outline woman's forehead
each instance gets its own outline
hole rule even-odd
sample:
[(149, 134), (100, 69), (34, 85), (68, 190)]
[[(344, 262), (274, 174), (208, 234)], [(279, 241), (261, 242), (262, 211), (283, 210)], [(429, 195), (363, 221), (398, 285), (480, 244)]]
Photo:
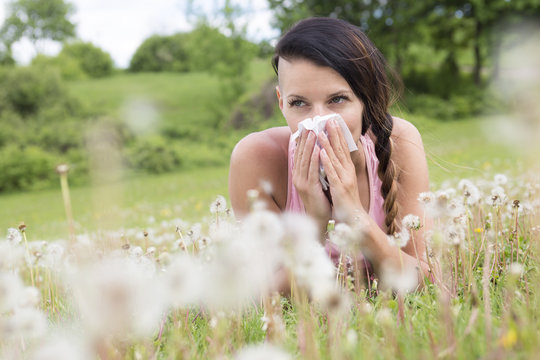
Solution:
[(320, 66), (308, 60), (302, 59), (286, 60), (280, 57), (278, 71), (278, 81), (281, 90), (289, 92), (304, 91), (314, 91), (319, 90), (331, 93), (346, 90), (351, 91), (350, 87), (346, 80), (337, 72), (332, 68), (324, 66)]

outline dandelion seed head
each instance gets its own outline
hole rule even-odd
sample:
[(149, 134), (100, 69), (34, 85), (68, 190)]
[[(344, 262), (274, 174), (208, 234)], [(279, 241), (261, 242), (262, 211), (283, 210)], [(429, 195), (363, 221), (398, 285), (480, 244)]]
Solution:
[(383, 326), (390, 326), (394, 323), (394, 319), (391, 312), (388, 308), (382, 308), (377, 311), (377, 312), (375, 316), (375, 321), (379, 324)]
[(273, 190), (272, 183), (269, 181), (265, 180), (261, 180), (260, 183), (260, 187), (264, 193), (268, 195), (272, 195), (273, 194)]
[(23, 339), (27, 341), (39, 338), (45, 334), (47, 327), (47, 320), (44, 314), (37, 309), (29, 307), (24, 307), (22, 308), (16, 308), (12, 315), (6, 320), (2, 330), (2, 338)]
[(497, 185), (503, 185), (507, 184), (508, 180), (508, 178), (503, 174), (496, 174), (494, 177), (494, 183)]
[(8, 228), (7, 233), (7, 238), (6, 236), (7, 241), (8, 241), (13, 244), (19, 244), (22, 240), (22, 236), (19, 230), (15, 228)]
[(404, 216), (402, 220), (402, 224), (404, 228), (411, 230), (416, 230), (420, 229), (421, 226), (420, 219), (418, 216), (411, 214), (407, 214), (409, 215)]
[(249, 345), (238, 351), (234, 357), (235, 360), (292, 360), (292, 356), (283, 350), (273, 345), (265, 343), (261, 345)]
[(80, 339), (76, 338), (71, 334), (55, 334), (43, 340), (35, 350), (31, 353), (30, 360), (90, 360), (94, 358), (89, 345)]
[(219, 214), (224, 213), (227, 208), (226, 198), (219, 194), (212, 204), (210, 206), (210, 212), (213, 214)]
[(457, 246), (459, 245), (464, 241), (465, 237), (465, 232), (462, 226), (459, 226), (453, 223), (447, 225), (444, 230), (444, 235), (447, 243), (451, 245)]
[(353, 346), (357, 344), (358, 338), (357, 332), (353, 329), (349, 329), (346, 334), (346, 340), (349, 346)]
[(384, 289), (391, 289), (400, 293), (404, 294), (415, 290), (418, 286), (418, 274), (416, 268), (413, 266), (403, 266), (403, 269), (399, 269), (392, 265), (388, 263), (383, 263), (381, 267), (381, 284)]
[(519, 277), (523, 275), (524, 271), (524, 266), (520, 263), (514, 262), (510, 264), (509, 269), (509, 273), (515, 276)]
[(419, 194), (418, 201), (419, 201), (425, 205), (431, 203), (435, 198), (434, 194), (431, 192), (422, 192)]

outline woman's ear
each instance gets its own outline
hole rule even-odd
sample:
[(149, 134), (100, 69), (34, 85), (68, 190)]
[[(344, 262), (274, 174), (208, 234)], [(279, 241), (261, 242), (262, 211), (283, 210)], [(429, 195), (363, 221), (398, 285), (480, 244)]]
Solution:
[(280, 110), (283, 111), (283, 99), (278, 85), (277, 87), (276, 85), (276, 94), (278, 99), (279, 105)]

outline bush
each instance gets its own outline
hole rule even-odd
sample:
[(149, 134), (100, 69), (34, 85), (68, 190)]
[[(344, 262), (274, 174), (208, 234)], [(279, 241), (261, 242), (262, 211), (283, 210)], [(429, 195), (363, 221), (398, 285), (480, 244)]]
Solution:
[(55, 161), (53, 156), (42, 149), (34, 146), (22, 147), (15, 145), (10, 145), (0, 149), (0, 192), (4, 191), (21, 190), (40, 188), (50, 185), (52, 180), (57, 176), (54, 171), (55, 165)]
[(134, 143), (127, 151), (127, 160), (130, 167), (137, 170), (142, 170), (151, 173), (162, 173), (171, 171), (180, 167), (182, 161), (178, 154), (174, 150), (172, 146), (161, 136), (150, 136)]
[(40, 67), (44, 69), (53, 68), (57, 70), (61, 75), (63, 79), (68, 80), (80, 80), (86, 78), (87, 74), (83, 70), (78, 60), (71, 57), (65, 56), (58, 56), (52, 57), (40, 54), (33, 58), (32, 63), (31, 62), (32, 67)]
[(10, 107), (20, 114), (25, 116), (37, 113), (40, 109), (58, 101), (65, 96), (65, 90), (64, 85), (58, 72), (54, 69), (46, 69), (29, 66), (31, 67), (16, 67), (5, 73), (0, 76), (0, 99), (6, 103), (2, 105)]
[(138, 48), (132, 58), (130, 63), (129, 70), (133, 72), (156, 72), (169, 71), (180, 72), (188, 70), (187, 60), (188, 56), (185, 46), (185, 34), (174, 34), (176, 35), (166, 36), (154, 35), (145, 40)]
[(60, 58), (70, 58), (76, 60), (79, 64), (82, 70), (90, 77), (96, 78), (108, 76), (112, 74), (114, 69), (111, 56), (106, 52), (91, 43), (85, 42), (74, 42), (76, 43), (64, 44), (62, 50), (58, 56)]

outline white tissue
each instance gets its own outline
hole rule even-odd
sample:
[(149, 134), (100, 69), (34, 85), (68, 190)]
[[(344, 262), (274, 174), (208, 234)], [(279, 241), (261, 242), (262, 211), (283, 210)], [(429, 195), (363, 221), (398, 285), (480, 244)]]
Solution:
[[(350, 152), (358, 150), (356, 143), (354, 140), (350, 131), (342, 117), (339, 114), (335, 113), (323, 116), (316, 116), (313, 118), (309, 118), (305, 119), (298, 124), (298, 130), (292, 135), (292, 139), (294, 140), (301, 135), (304, 130), (313, 131), (317, 136), (322, 131), (327, 134), (325, 127), (328, 120), (334, 119), (340, 127), (343, 135), (347, 143)], [(320, 166), (320, 180), (324, 190), (328, 189), (328, 184), (322, 164)], [(320, 148), (320, 145), (317, 140), (317, 144)]]

